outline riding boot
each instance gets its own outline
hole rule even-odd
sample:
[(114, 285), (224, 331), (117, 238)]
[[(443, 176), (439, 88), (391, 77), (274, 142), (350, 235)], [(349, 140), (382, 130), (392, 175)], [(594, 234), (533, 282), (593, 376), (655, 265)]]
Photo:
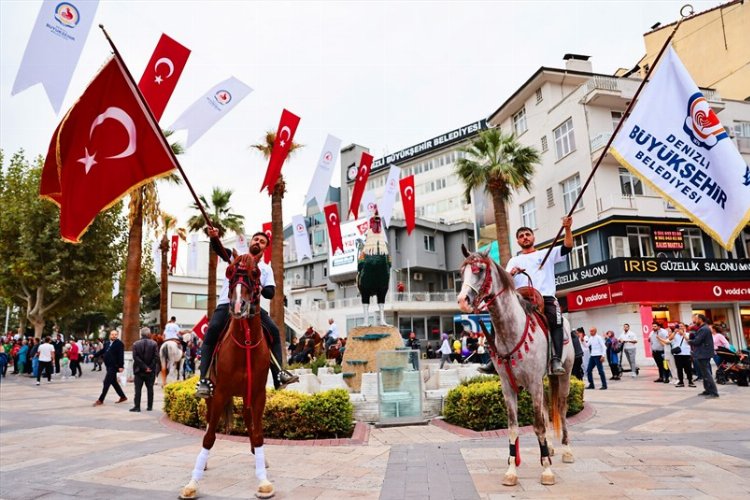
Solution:
[(486, 364), (482, 365), (481, 365), (476, 369), (481, 373), (489, 375), (496, 375), (497, 373), (496, 369), (493, 362), (491, 361)]
[(561, 362), (563, 347), (563, 330), (562, 326), (553, 327), (551, 334), (553, 347), (552, 366), (552, 375), (565, 375), (565, 370)]

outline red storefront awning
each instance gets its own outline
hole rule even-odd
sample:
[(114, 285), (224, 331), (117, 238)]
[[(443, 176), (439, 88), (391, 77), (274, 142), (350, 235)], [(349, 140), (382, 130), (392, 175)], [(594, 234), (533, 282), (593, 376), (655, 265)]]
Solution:
[(677, 282), (655, 281), (645, 282), (627, 281), (598, 286), (569, 293), (567, 297), (568, 311), (577, 311), (623, 303), (656, 304), (683, 302), (735, 302), (750, 301), (750, 282), (744, 281), (681, 281)]

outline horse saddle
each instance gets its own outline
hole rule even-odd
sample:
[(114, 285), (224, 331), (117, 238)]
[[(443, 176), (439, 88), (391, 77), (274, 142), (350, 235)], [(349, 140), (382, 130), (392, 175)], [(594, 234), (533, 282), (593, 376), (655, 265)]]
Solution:
[(517, 288), (517, 292), (531, 305), (531, 311), (539, 322), (545, 332), (549, 332), (549, 327), (544, 310), (544, 300), (540, 292), (535, 288), (527, 286)]

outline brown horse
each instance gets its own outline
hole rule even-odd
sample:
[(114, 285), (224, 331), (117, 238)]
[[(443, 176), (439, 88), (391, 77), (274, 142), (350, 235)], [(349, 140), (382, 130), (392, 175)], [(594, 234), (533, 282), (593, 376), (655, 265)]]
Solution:
[[(230, 280), (230, 308), (231, 320), (216, 349), (209, 376), (214, 388), (213, 394), (207, 401), (207, 429), (203, 439), (202, 449), (197, 458), (190, 482), (182, 490), (180, 498), (196, 498), (198, 493), (198, 481), (202, 478), (210, 451), (215, 442), (217, 427), (222, 416), (228, 419), (227, 424), (231, 425), (233, 396), (242, 396), (244, 405), (243, 416), (250, 440), (252, 452), (255, 456), (255, 471), (259, 484), (255, 495), (259, 498), (271, 498), (274, 494), (273, 485), (267, 480), (262, 419), (266, 398), (266, 385), (270, 360), (269, 347), (262, 333), (260, 310), (260, 272), (252, 256), (244, 255), (235, 259), (227, 270), (227, 276)], [(245, 370), (236, 368), (245, 366)]]

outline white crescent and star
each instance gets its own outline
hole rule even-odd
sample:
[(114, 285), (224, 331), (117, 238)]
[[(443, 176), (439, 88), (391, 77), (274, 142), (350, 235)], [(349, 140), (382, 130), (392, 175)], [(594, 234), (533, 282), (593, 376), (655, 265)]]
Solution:
[(359, 170), (361, 175), (360, 174), (359, 180), (363, 180), (366, 175), (367, 175), (369, 170), (367, 165), (362, 165)]
[[(163, 80), (171, 77), (174, 72), (174, 65), (170, 58), (162, 57), (156, 61), (154, 66), (154, 70), (157, 74), (155, 78), (155, 84), (161, 84)], [(158, 68), (160, 64), (164, 64), (168, 66), (169, 72), (164, 78), (158, 72)]]
[(408, 199), (411, 199), (413, 195), (414, 190), (415, 189), (410, 186), (408, 186), (404, 189), (404, 193)]
[[(136, 150), (136, 138), (137, 136), (135, 124), (131, 117), (123, 109), (116, 107), (109, 107), (95, 118), (91, 125), (90, 132), (90, 140), (93, 136), (94, 130), (107, 119), (113, 119), (121, 124), (128, 134), (128, 145), (123, 151), (115, 155), (106, 157), (105, 159), (121, 159), (133, 155)], [(85, 149), (85, 154), (83, 158), (76, 160), (84, 165), (86, 175), (92, 167), (98, 163), (95, 159), (97, 153), (89, 154), (87, 146)]]
[[(290, 127), (286, 126), (283, 126), (280, 131), (279, 134), (280, 142), (280, 146), (285, 147), (286, 143), (285, 141), (290, 139), (291, 137), (291, 131)], [(283, 138), (283, 136), (286, 131), (286, 138)]]
[(338, 221), (338, 217), (335, 213), (331, 213), (328, 217), (329, 221), (333, 224), (336, 225)]

